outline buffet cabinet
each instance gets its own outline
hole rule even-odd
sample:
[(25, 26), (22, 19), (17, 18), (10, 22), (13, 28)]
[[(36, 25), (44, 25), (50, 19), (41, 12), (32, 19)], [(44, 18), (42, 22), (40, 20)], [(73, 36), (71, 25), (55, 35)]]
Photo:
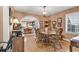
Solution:
[(24, 37), (16, 37), (13, 39), (12, 46), (12, 52), (24, 52)]
[(50, 20), (46, 20), (44, 21), (40, 21), (40, 27), (41, 29), (45, 29), (47, 27), (51, 28), (51, 21)]

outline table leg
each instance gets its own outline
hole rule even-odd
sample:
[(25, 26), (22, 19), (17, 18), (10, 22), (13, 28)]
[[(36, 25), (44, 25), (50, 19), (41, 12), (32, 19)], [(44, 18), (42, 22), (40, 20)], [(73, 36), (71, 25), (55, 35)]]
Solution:
[(71, 53), (72, 51), (72, 40), (70, 43), (70, 47), (69, 48)]
[(72, 46), (70, 44), (70, 52), (72, 52)]

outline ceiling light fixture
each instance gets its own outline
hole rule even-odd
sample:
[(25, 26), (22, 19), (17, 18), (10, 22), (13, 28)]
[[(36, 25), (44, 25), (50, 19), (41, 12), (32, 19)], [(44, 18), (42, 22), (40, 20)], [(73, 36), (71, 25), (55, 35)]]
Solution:
[(46, 16), (47, 12), (46, 11), (46, 6), (43, 6), (44, 10), (43, 12), (43, 16)]

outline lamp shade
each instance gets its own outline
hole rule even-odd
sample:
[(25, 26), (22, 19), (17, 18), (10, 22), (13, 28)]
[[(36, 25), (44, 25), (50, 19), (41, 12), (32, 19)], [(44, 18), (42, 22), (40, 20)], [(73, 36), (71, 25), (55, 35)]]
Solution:
[(46, 15), (46, 12), (44, 10), (43, 15)]
[(19, 23), (19, 21), (16, 17), (14, 20), (13, 18), (13, 23)]

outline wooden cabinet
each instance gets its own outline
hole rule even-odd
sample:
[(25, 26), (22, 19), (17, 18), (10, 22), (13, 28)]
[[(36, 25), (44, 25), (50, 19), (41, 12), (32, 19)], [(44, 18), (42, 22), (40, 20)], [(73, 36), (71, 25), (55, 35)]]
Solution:
[(49, 26), (49, 22), (48, 21), (44, 21), (44, 27), (48, 27)]
[(17, 37), (13, 39), (12, 46), (12, 51), (15, 52), (24, 52), (24, 37)]
[(44, 21), (44, 28), (48, 27), (48, 30), (51, 30), (51, 20), (46, 20), (48, 21)]
[(48, 27), (50, 31), (51, 29), (51, 20), (46, 20), (44, 21), (40, 21), (40, 29), (46, 29), (44, 28)]

